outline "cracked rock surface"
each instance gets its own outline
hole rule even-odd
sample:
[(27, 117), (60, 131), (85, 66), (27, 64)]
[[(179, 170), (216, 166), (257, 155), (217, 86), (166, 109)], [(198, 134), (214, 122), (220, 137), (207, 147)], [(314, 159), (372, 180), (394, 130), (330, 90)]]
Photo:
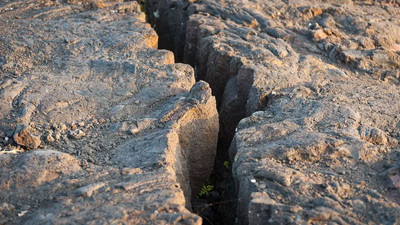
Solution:
[[(400, 10), (398, 1), (322, 1), (318, 0), (224, 1), (166, 1), (149, 1), (148, 8), (152, 13), (154, 22), (160, 31), (168, 30), (169, 40), (165, 45), (181, 56), (183, 61), (195, 67), (197, 77), (209, 82), (216, 97), (220, 115), (220, 142), (226, 147), (230, 145), (229, 155), (233, 163), (232, 174), (235, 181), (236, 193), (237, 206), (225, 215), (229, 224), (298, 224), (399, 224), (400, 195), (399, 182), (400, 99), (399, 83), (400, 65)], [(225, 191), (232, 190), (230, 185)]]
[(174, 53), (164, 50), (157, 50), (158, 35), (145, 21), (145, 17), (136, 1), (44, 0), (9, 0), (0, 2), (0, 165), (0, 223), (21, 224), (202, 224), (201, 218), (191, 212), (190, 200), (192, 195), (196, 195), (211, 172), (216, 152), (218, 125), (218, 116), (215, 99), (208, 84), (202, 81), (195, 83), (194, 72), (190, 65), (174, 64)]

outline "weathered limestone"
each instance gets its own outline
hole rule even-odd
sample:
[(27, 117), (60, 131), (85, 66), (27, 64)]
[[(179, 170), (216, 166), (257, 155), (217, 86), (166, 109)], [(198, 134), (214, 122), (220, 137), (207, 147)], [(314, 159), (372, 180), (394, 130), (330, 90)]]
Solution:
[[(256, 1), (203, 1), (191, 4), (186, 1), (149, 1), (148, 8), (150, 18), (156, 21), (156, 28), (160, 29), (161, 34), (168, 34), (170, 43), (165, 45), (175, 50), (176, 54), (183, 54), (183, 61), (195, 67), (198, 78), (209, 82), (220, 106), (221, 124), (221, 135), (228, 136), (225, 140), (230, 140), (235, 126), (240, 119), (264, 107), (266, 95), (273, 90), (310, 80), (307, 69), (308, 63), (303, 57), (312, 54), (326, 54), (328, 59), (353, 65), (361, 72), (368, 72), (387, 82), (398, 83), (396, 68), (400, 65), (397, 50), (400, 39), (398, 20), (399, 16), (396, 2), (368, 4), (349, 1), (340, 2), (340, 5), (335, 5), (336, 1), (322, 3), (318, 1)], [(311, 35), (322, 29), (329, 33), (329, 37), (322, 40), (313, 40)], [(177, 29), (176, 22), (187, 27)], [(369, 29), (364, 29), (368, 22), (372, 23)], [(366, 15), (358, 15), (361, 10)], [(186, 44), (183, 40), (182, 36), (186, 36)], [(372, 44), (366, 44), (366, 39)], [(175, 43), (181, 43), (178, 48)], [(167, 29), (171, 32), (162, 32)], [(229, 119), (224, 116), (229, 114)]]
[[(239, 199), (237, 210), (238, 224), (258, 224), (262, 221), (268, 220), (272, 223), (301, 224), (308, 223), (323, 223), (330, 222), (355, 224), (376, 223), (398, 223), (400, 207), (396, 198), (391, 197), (399, 190), (393, 190), (386, 178), (385, 172), (393, 166), (391, 162), (398, 160), (398, 140), (389, 131), (397, 118), (374, 113), (379, 109), (386, 108), (385, 112), (396, 114), (400, 110), (398, 102), (393, 108), (386, 104), (396, 102), (400, 94), (394, 85), (383, 85), (347, 80), (333, 82), (323, 87), (324, 93), (318, 94), (306, 86), (293, 87), (279, 93), (279, 98), (275, 99), (265, 111), (258, 112), (241, 121), (230, 150), (232, 158), (235, 162), (233, 170), (238, 187)], [(355, 99), (362, 101), (368, 99), (373, 101), (370, 106), (353, 101)], [(371, 93), (381, 98), (371, 100)], [(364, 92), (367, 87), (370, 91)]]
[[(233, 165), (232, 171), (236, 184), (238, 202), (236, 220), (237, 224), (278, 224), (335, 223), (339, 224), (398, 223), (400, 202), (398, 183), (398, 172), (400, 129), (399, 75), (400, 71), (399, 45), (400, 41), (400, 10), (398, 1), (304, 1), (300, 0), (286, 1), (165, 1), (149, 1), (148, 9), (155, 14), (155, 24), (163, 24), (158, 29), (176, 32), (176, 40), (171, 40), (168, 46), (176, 52), (183, 51), (183, 61), (194, 66), (198, 78), (209, 82), (218, 103), (221, 124), (220, 135), (222, 145), (229, 146), (231, 138), (235, 135), (229, 151)], [(183, 43), (182, 36), (186, 36), (184, 47), (177, 47), (175, 43)], [(227, 224), (233, 223), (235, 218), (227, 218)], [(187, 27), (176, 29), (177, 23)], [(236, 124), (245, 117), (238, 126), (235, 133)], [(183, 17), (184, 21), (176, 22)]]
[[(225, 196), (220, 212), (228, 224), (400, 224), (400, 172), (399, 168), (400, 112), (400, 10), (398, 1), (316, 0), (226, 1), (146, 0), (149, 18), (160, 34), (160, 47), (173, 50), (178, 60), (193, 65), (198, 79), (207, 81), (195, 83), (193, 70), (189, 66), (174, 63), (174, 56), (170, 51), (156, 50), (158, 37), (148, 25), (136, 2), (112, 1), (14, 1), (0, 1), (0, 74), (0, 148), (7, 150), (0, 155), (1, 168), (0, 213), (2, 222), (20, 224), (102, 223), (165, 224), (178, 223), (201, 224), (200, 217), (190, 212), (190, 197), (199, 190), (211, 171), (215, 155), (218, 127), (217, 104), (220, 118), (220, 160), (230, 154), (233, 185), (215, 191)], [(20, 150), (39, 148), (45, 149), (29, 152)], [(218, 159), (216, 167), (224, 165)], [(22, 147), (11, 147), (15, 143)]]
[[(0, 105), (0, 141), (1, 154), (0, 223), (21, 224), (94, 224), (108, 223), (129, 224), (202, 224), (201, 218), (191, 212), (190, 200), (199, 190), (211, 172), (216, 152), (218, 125), (218, 116), (215, 99), (208, 84), (204, 82), (195, 82), (193, 69), (189, 66), (175, 63), (173, 53), (165, 50), (156, 50), (158, 38), (151, 26), (144, 22), (145, 17), (136, 1), (30, 1), (14, 0), (0, 2)], [(36, 142), (26, 137), (36, 138)]]

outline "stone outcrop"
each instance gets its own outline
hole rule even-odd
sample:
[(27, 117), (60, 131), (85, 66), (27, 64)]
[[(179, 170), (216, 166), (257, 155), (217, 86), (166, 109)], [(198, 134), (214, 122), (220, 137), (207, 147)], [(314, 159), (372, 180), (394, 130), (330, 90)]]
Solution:
[[(190, 1), (149, 1), (148, 6), (149, 16), (160, 30), (161, 35), (168, 35), (169, 42), (163, 45), (183, 56), (183, 61), (195, 67), (198, 78), (209, 82), (216, 97), (220, 109), (221, 121), (221, 135), (227, 136), (226, 140), (231, 140), (234, 128), (241, 118), (265, 107), (267, 95), (274, 90), (311, 80), (308, 55), (314, 55), (332, 63), (344, 63), (357, 69), (357, 73), (368, 73), (388, 83), (398, 83), (397, 73), (399, 66), (398, 50), (400, 41), (399, 26), (397, 22), (399, 18), (397, 2), (377, 1), (373, 2), (357, 1), (343, 1), (336, 5), (337, 1), (291, 1), (287, 3), (283, 1), (266, 2), (262, 1), (203, 1), (194, 3)], [(366, 12), (366, 15), (359, 15), (359, 11)], [(179, 30), (175, 24), (180, 23)], [(318, 39), (318, 35), (324, 37)]]
[[(316, 98), (310, 96), (317, 94), (307, 87), (302, 86), (281, 90), (280, 97), (272, 102), (267, 110), (258, 112), (240, 122), (230, 151), (234, 165), (233, 171), (238, 186), (239, 200), (237, 210), (237, 216), (240, 224), (258, 224), (262, 221), (268, 220), (272, 223), (298, 224), (335, 222), (340, 224), (391, 223), (398, 223), (398, 211), (400, 207), (397, 200), (391, 196), (399, 190), (394, 190), (388, 184), (382, 174), (392, 166), (392, 160), (398, 160), (398, 140), (388, 130), (397, 119), (374, 114), (378, 108), (386, 107), (388, 112), (395, 114), (400, 110), (397, 103), (389, 109), (387, 103), (396, 101), (399, 94), (395, 86), (363, 84), (359, 81), (346, 80), (332, 83), (330, 87), (324, 87), (325, 93)], [(369, 98), (371, 93), (378, 93), (382, 98), (368, 106), (353, 101), (354, 97), (359, 100)], [(380, 91), (364, 92), (366, 88)], [(337, 91), (343, 95), (331, 95)], [(340, 102), (334, 99), (341, 96)]]
[[(249, 224), (318, 224), (335, 223), (339, 224), (398, 223), (400, 202), (398, 189), (394, 187), (398, 184), (399, 116), (400, 109), (399, 94), (400, 52), (399, 1), (231, 1), (165, 1), (149, 1), (148, 8), (149, 14), (162, 31), (176, 32), (165, 46), (182, 55), (183, 61), (190, 64), (195, 68), (197, 78), (208, 81), (216, 97), (220, 115), (220, 143), (223, 149), (230, 146), (230, 158), (233, 163), (232, 174), (235, 181), (237, 194), (227, 198), (225, 203), (237, 199), (236, 218), (229, 212), (225, 214), (226, 223)], [(174, 23), (186, 27), (177, 29)], [(225, 191), (232, 190), (230, 185)]]
[(211, 172), (216, 152), (218, 125), (218, 116), (215, 99), (208, 84), (202, 81), (196, 83), (193, 70), (189, 65), (175, 64), (174, 53), (164, 50), (157, 50), (158, 36), (146, 21), (137, 1), (62, 1), (31, 1), (13, 0), (0, 2), (0, 140), (0, 184), (0, 223), (15, 224), (90, 224), (110, 223), (127, 224), (201, 224), (202, 219), (191, 212), (191, 196), (196, 195)]
[[(51, 0), (9, 0), (0, 2), (0, 165), (0, 223), (23, 224), (115, 223), (132, 224), (202, 224), (201, 217), (191, 212), (191, 200), (201, 189), (214, 167), (215, 189), (209, 195), (211, 201), (193, 206), (204, 218), (203, 223), (249, 224), (400, 224), (400, 156), (399, 151), (400, 129), (400, 2), (396, 0), (270, 0), (201, 0), (146, 0), (147, 16), (142, 13), (137, 1)], [(207, 203), (215, 208), (223, 219), (206, 216)], [(145, 22), (146, 16), (158, 34)], [(226, 182), (226, 176), (227, 167), (232, 173)], [(175, 59), (193, 66), (175, 63)], [(219, 147), (215, 163), (217, 140)]]

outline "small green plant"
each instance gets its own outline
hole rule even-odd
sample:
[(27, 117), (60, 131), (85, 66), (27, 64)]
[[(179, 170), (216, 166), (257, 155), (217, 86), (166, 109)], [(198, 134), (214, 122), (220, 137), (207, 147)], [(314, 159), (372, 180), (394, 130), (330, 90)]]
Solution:
[(198, 195), (198, 197), (200, 197), (209, 196), (209, 194), (214, 188), (214, 186), (212, 185), (203, 185), (201, 190)]
[(209, 196), (209, 194), (214, 188), (214, 186), (212, 181), (209, 177), (204, 185), (203, 185), (201, 190), (197, 196), (198, 198), (205, 197)]
[(223, 163), (226, 169), (227, 169), (231, 168), (229, 166), (229, 161), (224, 161), (224, 163)]

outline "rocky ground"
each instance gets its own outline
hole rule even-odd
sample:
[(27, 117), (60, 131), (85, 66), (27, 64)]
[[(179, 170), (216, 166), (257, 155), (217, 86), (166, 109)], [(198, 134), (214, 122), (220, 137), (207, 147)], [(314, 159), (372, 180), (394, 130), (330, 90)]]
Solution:
[[(136, 1), (54, 0), (9, 0), (0, 2), (0, 175), (0, 224), (223, 224), (400, 224), (400, 2), (396, 0), (210, 0), (146, 0), (146, 16)], [(205, 182), (215, 187), (203, 199), (196, 197)]]
[[(163, 41), (159, 46), (173, 50), (178, 58), (194, 67), (198, 78), (209, 82), (217, 101), (221, 124), (218, 154), (215, 170), (218, 175), (229, 148), (234, 184), (228, 180), (226, 188), (219, 187), (219, 192), (225, 197), (219, 210), (226, 224), (363, 224), (398, 224), (400, 201), (399, 185), (400, 95), (400, 10), (398, 1), (304, 1), (300, 0), (240, 1), (155, 1), (148, 1), (149, 16)], [(238, 204), (232, 209), (233, 200)]]
[(211, 172), (215, 157), (218, 128), (218, 116), (215, 99), (208, 84), (204, 82), (195, 82), (194, 71), (189, 65), (175, 64), (173, 53), (165, 50), (157, 50), (158, 36), (146, 21), (137, 1), (62, 1), (12, 0), (0, 2), (0, 165), (0, 224), (201, 224), (202, 219), (191, 212), (191, 195), (197, 193)]

